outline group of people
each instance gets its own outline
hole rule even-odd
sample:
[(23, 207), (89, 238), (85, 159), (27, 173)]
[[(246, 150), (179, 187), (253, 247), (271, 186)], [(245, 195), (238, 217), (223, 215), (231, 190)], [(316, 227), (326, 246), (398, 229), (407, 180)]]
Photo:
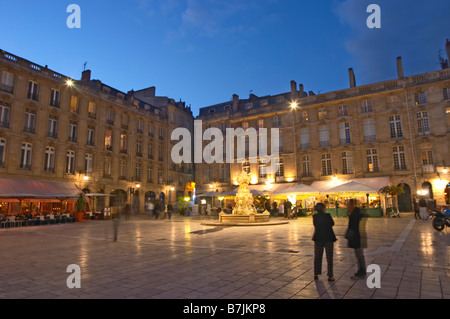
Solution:
[(149, 216), (154, 218), (157, 219), (160, 217), (161, 213), (166, 213), (167, 211), (168, 218), (171, 219), (173, 212), (174, 214), (174, 209), (172, 204), (165, 205), (163, 202), (157, 202), (149, 201), (146, 205), (146, 209), (149, 213)]
[[(325, 213), (326, 206), (322, 203), (318, 203), (315, 207), (316, 213), (313, 217), (313, 222), (315, 231), (312, 239), (314, 242), (314, 279), (318, 281), (318, 276), (322, 274), (322, 265), (323, 253), (325, 249), (327, 260), (327, 271), (328, 281), (335, 281), (333, 270), (333, 259), (334, 243), (337, 239), (333, 230), (334, 222), (332, 215)], [(355, 199), (350, 199), (347, 205), (349, 217), (349, 222), (345, 237), (348, 241), (348, 247), (354, 249), (358, 265), (357, 272), (351, 278), (356, 280), (365, 278), (366, 274), (365, 258), (364, 257), (362, 240), (360, 230), (360, 222), (363, 217), (360, 210), (357, 206)]]
[(428, 219), (428, 205), (426, 199), (422, 198), (418, 199), (416, 198), (415, 197), (413, 201), (414, 205), (414, 209), (415, 213), (419, 215), (422, 220), (424, 220)]

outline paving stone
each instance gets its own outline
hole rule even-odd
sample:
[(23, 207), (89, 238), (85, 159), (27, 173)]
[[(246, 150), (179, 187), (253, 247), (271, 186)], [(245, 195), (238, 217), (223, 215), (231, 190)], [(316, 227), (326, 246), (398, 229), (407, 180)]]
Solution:
[[(201, 218), (177, 217), (170, 222), (150, 220), (145, 217), (136, 217), (120, 225), (118, 242), (112, 242), (112, 226), (108, 221), (99, 221), (51, 226), (45, 226), (0, 230), (2, 238), (2, 250), (7, 252), (0, 261), (0, 299), (38, 298), (43, 299), (104, 299), (115, 298), (210, 299), (300, 299), (335, 299), (450, 298), (450, 264), (448, 258), (449, 239), (436, 233), (429, 224), (415, 222), (404, 243), (398, 245), (398, 239), (410, 222), (411, 218), (392, 219), (376, 218), (367, 221), (369, 245), (365, 252), (367, 265), (374, 263), (380, 265), (382, 289), (368, 289), (365, 280), (354, 281), (349, 278), (356, 272), (356, 260), (353, 250), (347, 247), (343, 236), (348, 220), (344, 218), (336, 219), (335, 231), (339, 240), (335, 243), (334, 270), (336, 281), (329, 284), (325, 273), (318, 282), (313, 280), (313, 243), (311, 239), (313, 228), (311, 218), (300, 218), (275, 227), (228, 227), (217, 231), (201, 224)], [(81, 289), (68, 289), (65, 282), (68, 277), (67, 266), (75, 263), (81, 266)], [(326, 260), (324, 255), (323, 268), (325, 272)]]

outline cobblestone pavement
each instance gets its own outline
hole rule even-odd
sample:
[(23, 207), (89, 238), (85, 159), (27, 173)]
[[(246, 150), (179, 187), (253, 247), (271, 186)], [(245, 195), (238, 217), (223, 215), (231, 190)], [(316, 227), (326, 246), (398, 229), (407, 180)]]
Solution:
[[(30, 227), (0, 230), (1, 245), (0, 272), (0, 298), (13, 299), (37, 298), (42, 299), (64, 298), (77, 299), (141, 298), (166, 299), (307, 299), (315, 298), (332, 299), (450, 298), (450, 241), (448, 231), (438, 232), (433, 229), (430, 221), (415, 220), (410, 213), (396, 219), (376, 218), (367, 220), (368, 247), (365, 251), (366, 264), (378, 264), (381, 269), (381, 288), (368, 288), (365, 280), (354, 281), (350, 278), (356, 271), (356, 261), (353, 251), (347, 247), (344, 237), (348, 218), (335, 218), (335, 230), (338, 240), (335, 245), (334, 269), (336, 282), (328, 282), (324, 274), (317, 281), (313, 281), (313, 230), (311, 217), (300, 218), (285, 225), (249, 227), (217, 227), (203, 226), (200, 217), (176, 217), (171, 220), (154, 220), (142, 215), (120, 223), (118, 242), (113, 242), (113, 221), (92, 221), (80, 223)], [(66, 270), (70, 264), (79, 264), (81, 271), (81, 289), (68, 289), (66, 279), (72, 274)], [(326, 275), (326, 260), (324, 255), (323, 272)]]

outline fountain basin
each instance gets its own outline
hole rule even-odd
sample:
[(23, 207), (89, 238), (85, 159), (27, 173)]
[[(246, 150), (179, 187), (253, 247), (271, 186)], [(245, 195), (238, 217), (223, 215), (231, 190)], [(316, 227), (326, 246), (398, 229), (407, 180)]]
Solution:
[(266, 213), (259, 214), (239, 215), (233, 215), (224, 213), (220, 213), (219, 216), (219, 222), (222, 223), (266, 223), (270, 221), (270, 214)]
[(207, 226), (222, 226), (226, 227), (229, 226), (268, 226), (288, 224), (289, 222), (286, 220), (270, 220), (270, 213), (255, 214), (243, 215), (235, 215), (223, 213), (219, 213), (219, 221), (213, 221), (203, 222), (202, 225)]

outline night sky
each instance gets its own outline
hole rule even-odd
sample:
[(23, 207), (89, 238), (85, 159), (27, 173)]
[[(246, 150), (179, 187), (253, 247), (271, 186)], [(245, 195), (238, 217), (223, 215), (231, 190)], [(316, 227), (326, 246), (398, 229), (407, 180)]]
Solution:
[[(197, 116), (199, 108), (231, 100), (234, 93), (246, 99), (250, 92), (259, 96), (279, 94), (290, 91), (290, 80), (304, 84), (305, 90), (321, 93), (348, 88), (348, 67), (355, 70), (357, 86), (396, 78), (396, 57), (402, 55), (406, 76), (440, 69), (439, 52), (445, 57), (445, 40), (450, 37), (450, 0), (411, 1), (407, 0), (325, 0), (315, 1), (285, 0), (154, 0), (100, 1), (70, 0), (10, 1), (2, 0), (0, 7), (0, 48), (79, 80), (85, 61), (92, 72), (92, 77), (124, 92), (155, 86), (157, 95), (185, 101)], [(381, 29), (369, 29), (366, 24), (368, 4), (377, 3), (381, 8)], [(69, 29), (65, 22), (70, 14), (65, 11), (71, 3), (81, 7), (81, 29)]]

